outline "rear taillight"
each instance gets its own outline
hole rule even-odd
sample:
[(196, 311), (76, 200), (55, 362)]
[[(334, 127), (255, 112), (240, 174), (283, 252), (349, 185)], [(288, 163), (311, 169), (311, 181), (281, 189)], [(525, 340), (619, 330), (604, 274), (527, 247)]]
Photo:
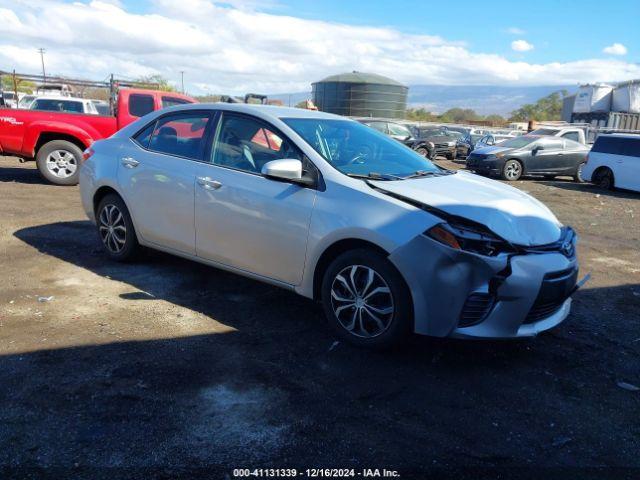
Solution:
[(94, 153), (94, 151), (93, 149), (89, 147), (82, 153), (83, 162), (88, 160)]

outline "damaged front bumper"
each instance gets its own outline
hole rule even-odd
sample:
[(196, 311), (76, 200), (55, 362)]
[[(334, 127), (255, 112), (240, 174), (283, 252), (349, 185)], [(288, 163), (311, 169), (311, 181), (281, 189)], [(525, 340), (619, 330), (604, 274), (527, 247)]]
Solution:
[(503, 254), (493, 257), (483, 256), (447, 247), (424, 235), (420, 235), (410, 242), (394, 251), (389, 257), (403, 275), (410, 289), (413, 300), (416, 333), (441, 337), (448, 336), (460, 337), (505, 338), (529, 337), (558, 325), (568, 316), (571, 304), (570, 296), (575, 289), (578, 267), (575, 251), (575, 238), (571, 240), (574, 248), (569, 256), (560, 251), (542, 250), (512, 255)]

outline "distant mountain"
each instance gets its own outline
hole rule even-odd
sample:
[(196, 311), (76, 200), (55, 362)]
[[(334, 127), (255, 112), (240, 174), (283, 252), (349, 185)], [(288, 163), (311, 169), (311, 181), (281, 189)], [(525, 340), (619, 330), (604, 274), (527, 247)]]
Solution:
[[(576, 86), (454, 86), (432, 85), (411, 85), (409, 88), (408, 103), (410, 107), (422, 107), (434, 113), (441, 113), (451, 108), (457, 107), (474, 109), (477, 113), (484, 115), (495, 113), (502, 115), (506, 115), (525, 104), (533, 102), (556, 91), (565, 89), (571, 92), (576, 90)], [(269, 98), (281, 100), (284, 104), (294, 106), (299, 102), (312, 97), (310, 92), (297, 92), (297, 93), (269, 95)]]

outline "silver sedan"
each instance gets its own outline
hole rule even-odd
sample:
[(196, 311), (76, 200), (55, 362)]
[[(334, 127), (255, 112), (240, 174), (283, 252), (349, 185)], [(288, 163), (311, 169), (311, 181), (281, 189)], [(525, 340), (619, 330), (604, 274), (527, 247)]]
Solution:
[(519, 190), (473, 174), (442, 169), (405, 146), (355, 121), (324, 113), (280, 107), (228, 104), (174, 106), (148, 115), (86, 151), (80, 175), (81, 198), (87, 215), (95, 223), (107, 255), (116, 261), (134, 260), (141, 246), (157, 249), (277, 285), (321, 302), (330, 324), (341, 337), (361, 346), (386, 347), (397, 343), (412, 332), (437, 336), (480, 337), (529, 337), (560, 323), (568, 316), (578, 273), (575, 245), (577, 238), (572, 229), (561, 224), (545, 205)]

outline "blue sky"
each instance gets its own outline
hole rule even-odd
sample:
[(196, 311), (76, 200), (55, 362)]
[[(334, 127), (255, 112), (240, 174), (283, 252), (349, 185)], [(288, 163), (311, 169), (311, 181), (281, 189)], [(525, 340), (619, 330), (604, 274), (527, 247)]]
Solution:
[[(463, 42), (473, 50), (503, 55), (511, 59), (538, 62), (566, 62), (586, 58), (608, 57), (601, 50), (615, 42), (627, 46), (630, 61), (640, 62), (640, 0), (613, 0), (609, 2), (593, 0), (537, 0), (527, 7), (526, 2), (498, 0), (488, 1), (360, 0), (267, 0), (246, 3), (256, 10), (302, 18), (355, 25), (391, 27), (407, 33), (437, 35), (451, 41)], [(153, 2), (148, 0), (128, 0), (122, 3), (135, 12), (149, 12), (153, 10)], [(512, 51), (511, 42), (515, 39), (523, 39), (534, 45), (534, 49), (525, 54)], [(510, 28), (521, 30), (523, 34), (508, 33)], [(232, 1), (227, 4), (233, 7), (242, 3)]]
[(582, 1), (538, 0), (529, 5), (514, 1), (321, 0), (0, 0), (0, 69), (33, 72), (40, 70), (39, 46), (47, 49), (46, 60), (50, 73), (87, 78), (104, 78), (111, 73), (128, 78), (159, 74), (176, 83), (184, 70), (188, 89), (194, 93), (295, 92), (309, 91), (311, 83), (332, 74), (355, 70), (378, 73), (408, 84), (533, 86), (576, 85), (589, 82), (613, 82), (640, 78), (640, 0)]

